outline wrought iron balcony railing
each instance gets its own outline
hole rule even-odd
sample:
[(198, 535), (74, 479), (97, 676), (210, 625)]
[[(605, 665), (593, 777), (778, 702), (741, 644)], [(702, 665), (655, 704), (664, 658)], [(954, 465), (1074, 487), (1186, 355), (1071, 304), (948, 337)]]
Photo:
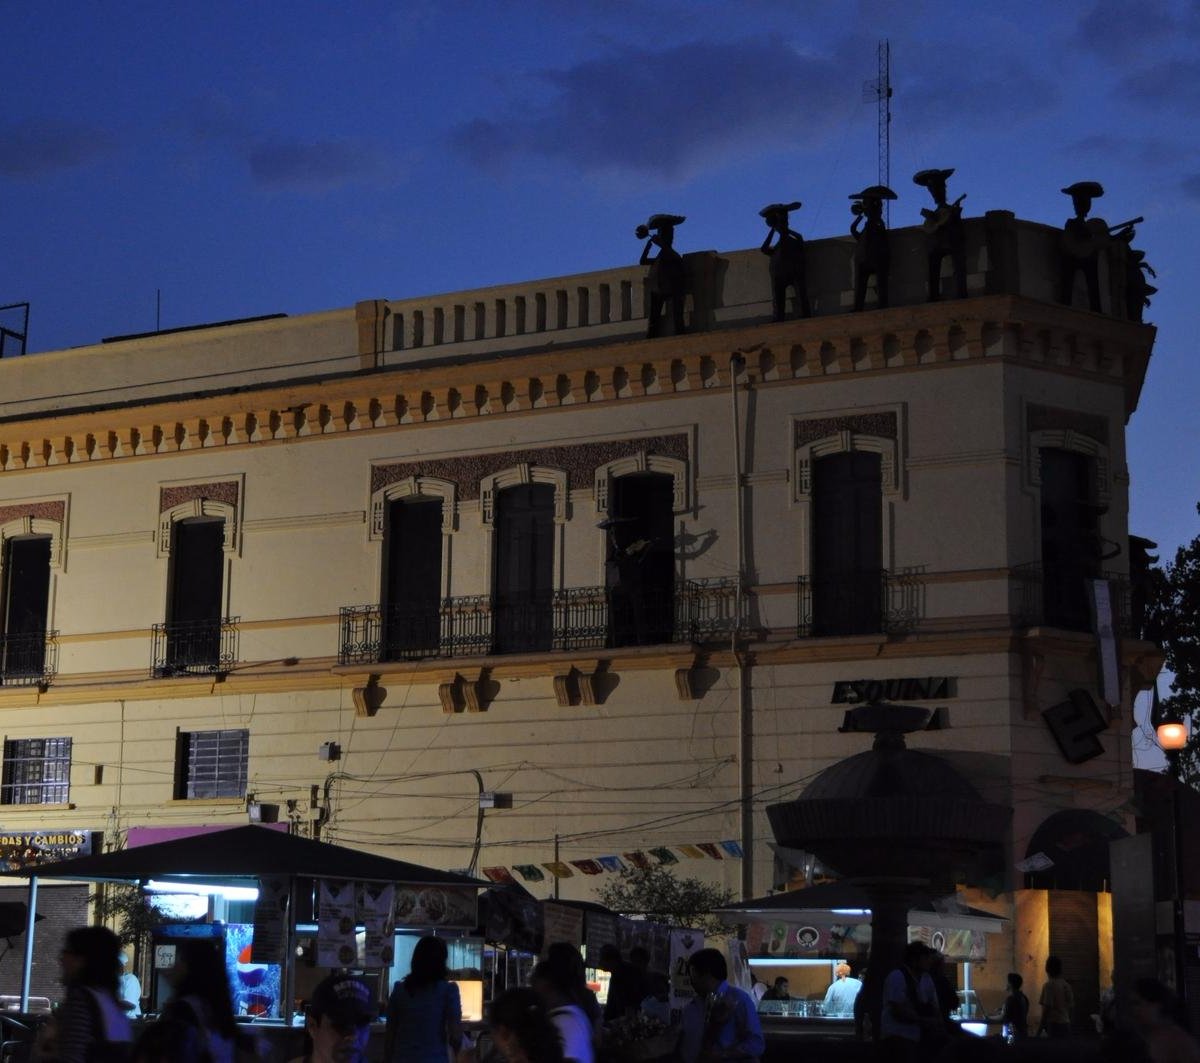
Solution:
[(222, 674), (231, 670), (237, 658), (237, 642), (239, 617), (227, 617), (208, 620), (170, 621), (153, 626), (152, 673), (155, 677)]
[(1041, 563), (1030, 563), (1013, 568), (1012, 612), (1017, 627), (1046, 626), (1072, 631), (1089, 632), (1094, 630), (1089, 580), (1104, 580), (1108, 582), (1116, 632), (1126, 637), (1132, 633), (1131, 591), (1128, 576), (1122, 573), (1099, 571), (1082, 563), (1046, 566)]
[(57, 672), (58, 656), (57, 630), (44, 632), (0, 635), (0, 686), (31, 686), (49, 683)]
[(799, 577), (797, 583), (797, 631), (799, 637), (828, 637), (893, 633), (910, 629), (920, 617), (922, 610), (922, 587), (919, 573), (909, 572), (894, 574), (886, 570), (872, 570), (847, 575), (827, 576), (818, 575)]
[(482, 595), (447, 598), (431, 607), (363, 605), (342, 607), (339, 619), (339, 662), (345, 664), (544, 651), (594, 649), (710, 640), (732, 632), (735, 625), (735, 582), (731, 579), (680, 581), (673, 596), (600, 586), (563, 589), (543, 594), (509, 598)]

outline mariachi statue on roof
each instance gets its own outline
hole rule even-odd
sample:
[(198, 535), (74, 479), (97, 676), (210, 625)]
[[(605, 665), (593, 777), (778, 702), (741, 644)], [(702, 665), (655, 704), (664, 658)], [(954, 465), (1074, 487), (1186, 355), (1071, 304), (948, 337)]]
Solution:
[(1107, 253), (1115, 234), (1122, 240), (1126, 231), (1132, 240), (1132, 227), (1145, 219), (1139, 217), (1110, 227), (1102, 218), (1088, 217), (1094, 200), (1104, 195), (1102, 184), (1092, 181), (1080, 181), (1060, 190), (1071, 198), (1075, 214), (1065, 223), (1060, 242), (1061, 261), (1060, 282), (1060, 300), (1067, 305), (1072, 305), (1076, 276), (1082, 272), (1087, 291), (1088, 307), (1094, 312), (1101, 312), (1099, 267), (1102, 255)]
[(812, 316), (806, 283), (804, 241), (800, 234), (789, 227), (789, 212), (800, 209), (802, 202), (795, 201), (788, 203), (772, 203), (758, 212), (770, 228), (759, 250), (770, 257), (770, 275), (772, 291), (773, 320), (782, 321), (786, 318), (787, 292), (789, 286), (793, 291), (797, 316), (804, 317)]
[(952, 259), (954, 294), (957, 299), (967, 296), (965, 237), (961, 205), (966, 196), (964, 192), (952, 204), (947, 201), (946, 181), (955, 172), (953, 168), (939, 169), (923, 169), (914, 175), (912, 182), (927, 189), (934, 202), (934, 208), (921, 208), (927, 255), (927, 299), (935, 302), (941, 298), (941, 271), (943, 260), (948, 256)]
[[(686, 278), (682, 256), (673, 248), (674, 228), (686, 220), (684, 216), (668, 214), (654, 214), (634, 231), (636, 236), (647, 241), (640, 259), (640, 264), (649, 266), (647, 277), (647, 289), (649, 297), (647, 337), (651, 338), (667, 335), (676, 335), (684, 333), (684, 303), (686, 295)], [(659, 249), (657, 255), (650, 257), (655, 246)]]
[(854, 217), (849, 231), (856, 241), (854, 258), (855, 276), (854, 310), (861, 311), (864, 307), (867, 284), (870, 277), (875, 279), (878, 308), (888, 307), (888, 287), (890, 268), (890, 249), (883, 209), (884, 200), (897, 200), (897, 195), (888, 186), (874, 185), (849, 196)]

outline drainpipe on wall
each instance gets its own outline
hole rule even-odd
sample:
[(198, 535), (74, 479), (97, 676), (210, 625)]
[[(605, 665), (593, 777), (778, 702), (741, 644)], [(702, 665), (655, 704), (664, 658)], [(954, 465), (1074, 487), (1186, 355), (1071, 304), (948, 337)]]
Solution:
[(735, 548), (736, 553), (734, 615), (731, 639), (731, 650), (737, 675), (739, 797), (741, 847), (743, 852), (741, 883), (742, 899), (754, 896), (753, 749), (753, 734), (751, 708), (747, 695), (745, 659), (740, 647), (740, 622), (742, 614), (745, 561), (743, 521), (743, 484), (741, 434), (736, 375), (745, 368), (745, 361), (740, 352), (734, 352), (729, 363), (734, 476)]

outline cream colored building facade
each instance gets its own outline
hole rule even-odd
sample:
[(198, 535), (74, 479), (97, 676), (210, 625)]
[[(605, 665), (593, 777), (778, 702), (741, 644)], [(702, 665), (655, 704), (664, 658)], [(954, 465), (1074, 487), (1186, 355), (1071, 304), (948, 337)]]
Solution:
[[(1010, 962), (1033, 968), (1046, 947), (1044, 921), (1016, 918), (1021, 860), (1037, 827), (1058, 810), (1083, 808), (1121, 819), (1132, 789), (1131, 700), (1157, 666), (1151, 647), (1122, 640), (1118, 695), (1105, 707), (1094, 635), (1047, 614), (1045, 452), (1068, 455), (1104, 541), (1125, 543), (1129, 479), (1123, 438), (1150, 357), (1152, 327), (1055, 303), (1057, 231), (999, 214), (967, 222), (969, 298), (926, 303), (919, 230), (893, 231), (893, 307), (852, 314), (852, 242), (841, 238), (808, 243), (813, 318), (771, 322), (767, 260), (756, 251), (689, 255), (688, 332), (648, 340), (639, 266), (405, 301), (368, 300), (346, 309), (135, 337), (0, 362), (0, 519), (11, 642), (0, 698), (6, 756), (4, 829), (91, 828), (116, 847), (129, 827), (246, 822), (248, 800), (330, 840), (448, 869), (478, 868), (579, 860), (702, 842), (737, 841), (746, 858), (684, 859), (680, 868), (752, 897), (779, 884), (764, 806), (797, 795), (820, 769), (869, 747), (869, 736), (838, 732), (858, 681), (935, 678), (935, 685), (882, 688), (895, 700), (938, 708), (945, 727), (910, 736), (909, 747), (947, 755), (990, 800), (1013, 806), (1005, 888), (990, 908), (1015, 919), (988, 959), (998, 986)], [(663, 488), (674, 563), (653, 589), (670, 604), (647, 615), (610, 593), (651, 544), (621, 541), (626, 477)], [(389, 579), (414, 556), (388, 542), (418, 500), (436, 505), (436, 535), (417, 528), (408, 541), (439, 552), (433, 634), (388, 634)], [(1104, 714), (1098, 755), (1067, 761), (1041, 714), (1082, 688)], [(46, 668), (16, 652), (16, 562), (46, 575)], [(219, 573), (219, 633), (189, 642), (168, 625), (187, 623), (185, 555)], [(45, 756), (30, 740), (70, 738), (68, 787), (37, 789), (17, 763)], [(513, 530), (513, 490), (542, 515), (524, 562), (499, 542)], [(515, 612), (494, 600), (499, 580), (521, 583), (524, 564), (544, 574)], [(588, 899), (602, 877), (576, 872), (556, 884), (563, 897)], [(480, 811), (480, 792), (512, 794), (512, 807)], [(180, 528), (218, 529), (208, 545), (185, 544)], [(877, 514), (857, 524), (852, 498), (876, 498)], [(31, 561), (11, 545), (34, 538), (49, 545)], [(860, 536), (858, 561), (836, 544)], [(1127, 551), (1102, 567), (1125, 571)], [(1121, 299), (1116, 269), (1105, 294)]]

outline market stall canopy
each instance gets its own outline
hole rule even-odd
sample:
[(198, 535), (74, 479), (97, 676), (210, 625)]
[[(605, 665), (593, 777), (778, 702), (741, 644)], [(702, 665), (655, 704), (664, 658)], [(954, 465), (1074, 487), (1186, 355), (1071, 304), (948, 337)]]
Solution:
[[(827, 922), (848, 923), (869, 921), (871, 904), (867, 892), (853, 882), (837, 881), (730, 904), (714, 909), (714, 913), (725, 925), (738, 925), (762, 920), (788, 922)], [(940, 898), (918, 894), (909, 912), (909, 924), (948, 929), (980, 930), (986, 933), (999, 933), (1002, 929), (1003, 917), (968, 906), (955, 896)]]
[(248, 825), (199, 835), (3, 873), (7, 877), (104, 881), (177, 881), (274, 876), (289, 876), (422, 885), (488, 886), (488, 882), (465, 875), (435, 869), (256, 826)]

